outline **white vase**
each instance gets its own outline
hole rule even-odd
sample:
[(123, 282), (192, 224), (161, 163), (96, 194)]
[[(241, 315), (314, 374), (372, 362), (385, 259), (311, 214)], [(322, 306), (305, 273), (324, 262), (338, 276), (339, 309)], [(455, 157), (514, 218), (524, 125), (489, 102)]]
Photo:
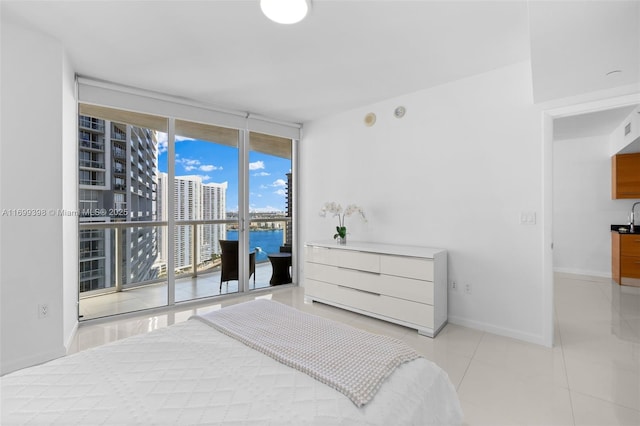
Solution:
[(345, 237), (337, 237), (337, 241), (339, 245), (346, 245), (347, 243), (347, 239), (345, 234)]

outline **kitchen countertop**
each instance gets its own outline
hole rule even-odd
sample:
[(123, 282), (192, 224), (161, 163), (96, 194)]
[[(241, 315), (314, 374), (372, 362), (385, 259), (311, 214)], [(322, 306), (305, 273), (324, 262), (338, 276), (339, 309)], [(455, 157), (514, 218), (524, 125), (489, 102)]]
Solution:
[(634, 233), (630, 232), (630, 225), (611, 225), (611, 231), (613, 232), (617, 232), (621, 234), (640, 234), (640, 225), (635, 225)]

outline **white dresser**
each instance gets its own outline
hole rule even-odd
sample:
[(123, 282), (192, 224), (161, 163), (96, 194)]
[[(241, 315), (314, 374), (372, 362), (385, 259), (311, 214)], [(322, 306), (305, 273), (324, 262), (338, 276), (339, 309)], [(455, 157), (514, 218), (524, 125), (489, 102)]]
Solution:
[(442, 249), (424, 247), (391, 245), (361, 242), (350, 242), (346, 245), (337, 245), (334, 241), (305, 243), (304, 284), (306, 300), (321, 302), (416, 329), (419, 333), (433, 338), (447, 322), (447, 251)]

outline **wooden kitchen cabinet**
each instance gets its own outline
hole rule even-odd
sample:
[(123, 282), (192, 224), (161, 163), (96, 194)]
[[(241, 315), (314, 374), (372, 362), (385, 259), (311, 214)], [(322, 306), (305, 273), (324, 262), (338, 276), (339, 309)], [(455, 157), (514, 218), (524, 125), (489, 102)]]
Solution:
[(621, 234), (617, 232), (612, 232), (612, 275), (615, 282), (621, 285), (627, 285), (640, 287), (640, 234)]
[(640, 199), (640, 153), (634, 153), (630, 154), (619, 154), (612, 157), (612, 199)]

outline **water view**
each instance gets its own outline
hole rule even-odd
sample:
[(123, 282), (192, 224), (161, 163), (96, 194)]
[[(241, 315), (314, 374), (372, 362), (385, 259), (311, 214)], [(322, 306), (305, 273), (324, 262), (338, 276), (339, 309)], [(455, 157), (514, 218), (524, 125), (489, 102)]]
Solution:
[[(275, 229), (273, 230), (251, 230), (249, 233), (249, 240), (250, 250), (256, 250), (256, 262), (267, 261), (268, 259), (267, 254), (275, 252), (279, 252), (283, 242), (284, 233), (282, 229)], [(238, 240), (238, 230), (227, 230), (226, 238), (230, 240)]]

